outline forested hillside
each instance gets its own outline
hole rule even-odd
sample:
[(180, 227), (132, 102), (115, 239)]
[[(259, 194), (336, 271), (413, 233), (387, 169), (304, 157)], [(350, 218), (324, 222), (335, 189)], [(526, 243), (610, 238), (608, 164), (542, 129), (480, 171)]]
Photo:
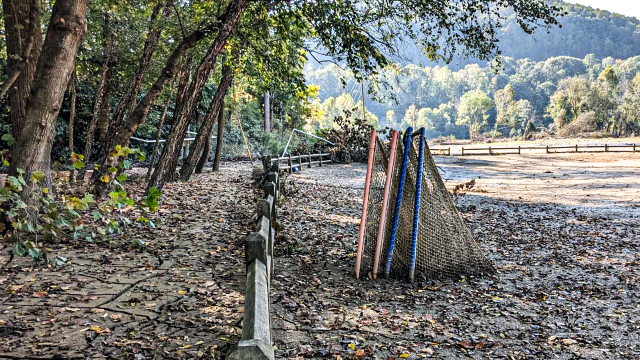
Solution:
[[(528, 36), (518, 27), (515, 18), (510, 15), (499, 36), (503, 54), (500, 63), (490, 63), (468, 60), (447, 65), (423, 62), (420, 57), (414, 57), (414, 63), (409, 65), (393, 64), (367, 83), (368, 93), (365, 97), (369, 122), (381, 127), (427, 126), (431, 136), (453, 136), (465, 138), (472, 136), (475, 130), (485, 132), (496, 131), (490, 135), (518, 136), (534, 129), (557, 132), (583, 114), (589, 114), (589, 121), (584, 128), (616, 135), (638, 132), (640, 121), (632, 106), (640, 79), (633, 80), (640, 68), (640, 20), (582, 6), (562, 3), (568, 14), (559, 21), (564, 27)], [(306, 82), (319, 88), (315, 106), (322, 115), (308, 123), (308, 129), (331, 127), (335, 116), (362, 116), (360, 87), (351, 72), (333, 64), (310, 64), (305, 67)], [(476, 106), (472, 110), (467, 107), (472, 103)]]
[[(503, 28), (498, 29), (497, 36), (503, 55), (517, 59), (526, 58), (539, 61), (558, 56), (569, 56), (583, 58), (589, 54), (594, 54), (597, 58), (613, 57), (617, 59), (624, 59), (640, 54), (640, 19), (625, 16), (580, 5), (554, 1), (566, 11), (566, 15), (558, 19), (561, 27), (551, 28), (548, 32), (539, 31), (531, 35), (526, 33), (518, 26), (516, 18), (512, 11), (504, 10), (500, 13), (507, 19)], [(406, 61), (410, 63), (434, 66), (443, 64), (429, 60), (417, 46), (409, 42), (403, 47), (406, 54)], [(486, 62), (471, 58), (456, 57), (448, 66), (452, 69), (459, 69), (470, 63), (486, 64)]]

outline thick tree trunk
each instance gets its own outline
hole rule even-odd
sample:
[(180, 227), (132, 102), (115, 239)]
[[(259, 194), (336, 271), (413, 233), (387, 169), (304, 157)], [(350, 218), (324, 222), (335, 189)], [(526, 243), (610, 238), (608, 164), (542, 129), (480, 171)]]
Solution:
[(224, 99), (228, 89), (231, 85), (234, 76), (233, 69), (229, 66), (224, 66), (220, 83), (212, 100), (203, 127), (199, 132), (192, 146), (192, 148), (180, 171), (180, 178), (184, 181), (188, 181), (192, 175), (196, 167), (198, 161), (201, 155), (207, 139), (210, 137), (221, 109), (224, 107)]
[[(160, 2), (153, 8), (150, 20), (149, 30), (147, 36), (143, 49), (139, 64), (128, 86), (125, 94), (116, 108), (111, 118), (111, 122), (109, 128), (109, 134), (116, 134), (121, 126), (126, 115), (133, 110), (136, 105), (138, 96), (142, 86), (144, 77), (151, 62), (152, 57), (158, 45), (162, 31), (162, 27), (157, 24), (158, 15), (164, 5), (164, 15), (168, 16), (171, 12), (174, 0), (169, 0), (164, 4)], [(106, 149), (107, 152), (112, 149)]]
[(266, 133), (270, 133), (271, 129), (270, 114), (270, 95), (269, 91), (266, 91), (264, 95), (264, 129)]
[(50, 165), (51, 149), (55, 133), (55, 121), (57, 116), (74, 67), (78, 48), (86, 31), (86, 16), (88, 0), (57, 0), (52, 8), (51, 19), (31, 87), (31, 94), (27, 101), (21, 131), (17, 132), (16, 142), (13, 148), (13, 161), (10, 168), (10, 173), (15, 174), (17, 169), (23, 169), (25, 173), (25, 179), (30, 179), (30, 175), (35, 171), (43, 171), (47, 177), (39, 186), (44, 187), (50, 187), (51, 182)]
[(36, 67), (41, 51), (42, 45), (41, 22), (41, 11), (38, 0), (3, 0), (4, 28), (6, 41), (7, 63), (7, 72), (10, 76), (3, 85), (3, 90), (8, 89), (9, 95), (10, 117), (14, 139), (23, 138), (22, 131), (26, 125), (24, 121), (32, 84), (36, 71)]
[[(76, 98), (75, 79), (76, 81), (75, 64), (69, 84), (69, 88), (71, 97), (70, 102), (70, 113), (68, 125), (68, 130), (69, 136), (68, 141), (70, 156), (71, 157), (74, 152), (74, 124), (76, 109)], [(71, 183), (75, 182), (75, 169), (71, 168), (69, 175), (69, 182)]]

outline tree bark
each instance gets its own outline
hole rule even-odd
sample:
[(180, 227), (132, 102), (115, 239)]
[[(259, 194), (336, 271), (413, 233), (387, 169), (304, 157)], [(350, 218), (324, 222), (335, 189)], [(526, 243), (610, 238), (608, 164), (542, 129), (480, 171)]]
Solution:
[(42, 15), (38, 0), (3, 0), (4, 26), (6, 41), (7, 63), (7, 72), (9, 76), (2, 89), (9, 92), (10, 117), (14, 139), (22, 138), (22, 130), (26, 125), (24, 121), (27, 109), (29, 96), (42, 46), (41, 21)]
[[(143, 123), (150, 109), (151, 105), (159, 95), (164, 87), (167, 81), (171, 79), (177, 74), (179, 61), (184, 54), (201, 40), (209, 35), (218, 29), (218, 23), (202, 29), (198, 29), (183, 39), (170, 56), (160, 74), (143, 98), (138, 103), (126, 120), (125, 124), (115, 136), (111, 144), (110, 150), (117, 145), (122, 145), (127, 143), (129, 139), (135, 132), (139, 125)], [(229, 21), (233, 20), (234, 16), (239, 16), (245, 5), (247, 0), (234, 0), (228, 7), (226, 12), (222, 17), (223, 26), (220, 30), (218, 36), (227, 32), (226, 26)], [(237, 21), (237, 17), (234, 23), (234, 28)]]
[[(68, 125), (68, 131), (69, 135), (68, 142), (70, 154), (70, 159), (74, 152), (74, 122), (76, 110), (76, 96), (75, 81), (76, 77), (75, 66), (75, 61), (74, 63), (74, 69), (72, 73), (71, 78), (69, 82), (69, 88), (71, 97), (70, 102), (70, 113)], [(69, 175), (69, 182), (71, 183), (75, 182), (75, 169), (71, 168)]]
[(270, 118), (270, 95), (269, 91), (266, 91), (264, 95), (264, 129), (266, 133), (270, 133), (271, 129)]
[(233, 68), (225, 65), (223, 68), (221, 80), (214, 96), (212, 100), (202, 129), (198, 133), (191, 150), (180, 171), (180, 178), (184, 181), (188, 181), (192, 175), (196, 167), (198, 161), (201, 155), (207, 139), (211, 134), (215, 125), (220, 112), (224, 107), (224, 101), (228, 88), (230, 87), (234, 77)]
[[(212, 171), (215, 172), (219, 171), (223, 144), (224, 144), (224, 137), (223, 139), (224, 132), (224, 128), (226, 125), (225, 117), (223, 113), (222, 113), (218, 120), (217, 133), (216, 143), (216, 147)], [(232, 113), (231, 108), (228, 112), (227, 118), (231, 119)]]
[[(95, 134), (95, 130), (105, 106), (108, 111), (109, 107), (109, 99), (110, 87), (109, 83), (111, 78), (112, 73), (111, 69), (115, 39), (115, 37), (109, 30), (109, 14), (104, 14), (103, 17), (104, 56), (101, 71), (101, 80), (96, 94), (96, 98), (93, 109), (92, 117), (87, 130), (85, 140), (85, 146), (83, 154), (85, 166), (80, 173), (83, 179), (86, 168), (90, 163), (92, 147)], [(109, 126), (107, 121), (106, 127)], [(103, 124), (102, 128), (106, 128)], [(106, 129), (101, 131), (107, 131)]]
[[(146, 182), (149, 182), (152, 171), (153, 165), (157, 156), (157, 153), (159, 149), (161, 135), (168, 109), (172, 99), (172, 95), (174, 88), (175, 82), (171, 87), (167, 97), (161, 117), (159, 123), (157, 127), (156, 137), (153, 151), (152, 151), (148, 169), (145, 179)], [(188, 68), (186, 71), (188, 75)]]
[[(139, 64), (127, 88), (126, 92), (113, 113), (109, 127), (109, 134), (116, 134), (121, 126), (126, 115), (133, 110), (136, 105), (138, 96), (146, 73), (151, 62), (151, 59), (158, 45), (163, 27), (157, 25), (157, 19), (161, 9), (164, 5), (164, 16), (168, 16), (171, 12), (174, 1), (169, 0), (164, 4), (160, 2), (153, 8), (150, 20), (149, 30), (147, 36), (143, 49)], [(107, 149), (106, 152), (110, 151), (112, 149)]]
[(78, 47), (82, 40), (87, 28), (86, 17), (87, 7), (89, 0), (57, 0), (52, 9), (51, 18), (47, 33), (37, 65), (31, 86), (31, 94), (27, 101), (21, 127), (13, 148), (13, 161), (9, 170), (11, 174), (17, 173), (17, 169), (23, 169), (25, 173), (25, 179), (30, 179), (30, 175), (35, 171), (43, 171), (46, 179), (37, 186), (50, 187), (51, 183), (50, 163), (51, 149), (55, 133), (55, 122), (75, 64)]
[(193, 110), (201, 98), (201, 93), (209, 74), (215, 63), (217, 57), (222, 51), (238, 22), (241, 14), (247, 4), (247, 0), (233, 0), (228, 6), (223, 16), (224, 20), (221, 28), (200, 65), (197, 71), (189, 91), (190, 99), (186, 102), (185, 107), (180, 113), (165, 144), (162, 155), (148, 186), (154, 186), (160, 189), (166, 181), (172, 180), (173, 176), (173, 172), (176, 168), (179, 151), (191, 117)]
[(161, 156), (149, 184), (160, 189), (165, 182), (174, 180), (173, 172), (177, 167), (178, 157), (190, 122), (194, 112), (201, 98), (203, 89), (206, 83), (217, 57), (215, 40), (208, 52), (202, 60), (196, 72), (195, 77), (189, 86), (189, 90), (184, 99), (184, 104), (175, 110), (174, 117), (174, 121), (169, 135), (167, 139)]

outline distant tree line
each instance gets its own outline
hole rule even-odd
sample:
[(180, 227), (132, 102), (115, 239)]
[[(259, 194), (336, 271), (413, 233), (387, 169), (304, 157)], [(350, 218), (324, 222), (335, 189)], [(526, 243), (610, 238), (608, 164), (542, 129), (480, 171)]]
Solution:
[[(636, 134), (640, 132), (640, 55), (620, 61), (610, 57), (600, 60), (592, 53), (582, 59), (565, 56), (554, 57), (538, 62), (528, 59), (517, 60), (507, 57), (484, 67), (472, 63), (455, 72), (445, 66), (390, 65), (374, 81), (368, 82), (368, 93), (364, 95), (368, 113), (367, 121), (377, 127), (405, 128), (409, 126), (426, 128), (431, 137), (452, 135), (458, 138), (477, 138), (482, 132), (492, 136), (523, 136), (539, 130), (557, 133), (580, 118), (584, 113), (588, 120), (581, 119), (579, 131), (602, 131), (614, 136)], [(332, 119), (338, 114), (350, 111), (351, 116), (362, 116), (362, 110), (355, 104), (361, 104), (360, 88), (351, 72), (333, 64), (320, 67), (307, 66), (305, 70), (307, 82), (317, 85), (319, 95), (314, 104), (317, 117), (308, 120), (308, 128), (324, 128), (333, 126)]]

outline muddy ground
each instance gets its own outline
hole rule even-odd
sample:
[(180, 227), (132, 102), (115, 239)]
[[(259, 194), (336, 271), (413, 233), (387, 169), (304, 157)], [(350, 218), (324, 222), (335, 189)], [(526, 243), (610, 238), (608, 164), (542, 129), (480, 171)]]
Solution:
[[(409, 284), (399, 280), (354, 280), (353, 271), (365, 170), (361, 164), (335, 165), (304, 170), (285, 179), (279, 221), (282, 230), (276, 241), (275, 273), (272, 283), (273, 338), (278, 358), (385, 359), (409, 358), (475, 359), (640, 359), (640, 296), (638, 292), (640, 154), (553, 154), (536, 156), (436, 157), (448, 187), (476, 178), (476, 187), (456, 199), (463, 216), (483, 251), (501, 272), (496, 278), (465, 278)], [(28, 258), (9, 258), (11, 244), (2, 244), (0, 280), (0, 359), (168, 359), (223, 358), (230, 344), (237, 342), (241, 328), (245, 279), (242, 241), (253, 228), (251, 220), (259, 193), (251, 189), (249, 164), (228, 164), (220, 173), (199, 175), (191, 183), (166, 186), (164, 204), (155, 221), (159, 228), (129, 227), (123, 237), (105, 241), (68, 240), (48, 245), (53, 256), (65, 256), (69, 261), (63, 266), (33, 264)], [(143, 248), (131, 245), (139, 238), (147, 242)]]

